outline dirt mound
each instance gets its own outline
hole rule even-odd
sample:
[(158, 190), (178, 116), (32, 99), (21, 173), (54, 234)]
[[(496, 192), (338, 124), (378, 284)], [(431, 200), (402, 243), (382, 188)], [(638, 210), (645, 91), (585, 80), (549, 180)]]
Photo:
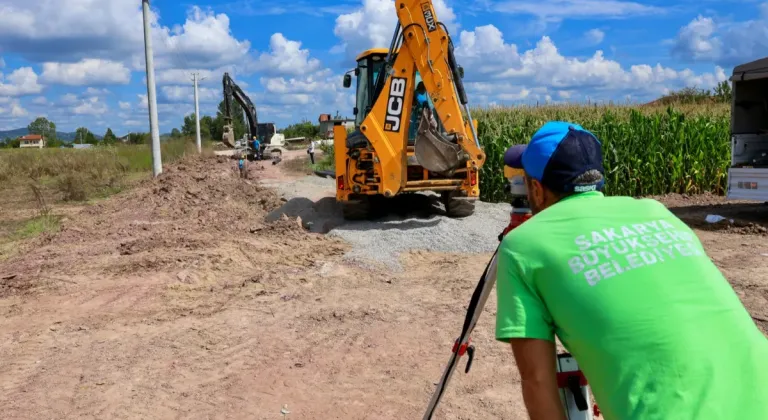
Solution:
[[(665, 205), (682, 220), (693, 228), (709, 231), (716, 231), (747, 235), (763, 235), (768, 236), (768, 205), (759, 202), (747, 201), (727, 200), (723, 197), (711, 194), (693, 195), (670, 194), (665, 196), (653, 197)], [(716, 223), (710, 223), (705, 220), (709, 215), (720, 216), (726, 219)]]
[[(0, 274), (8, 278), (0, 281), (0, 296), (29, 291), (42, 284), (45, 273), (55, 269), (57, 275), (75, 275), (86, 267), (103, 274), (145, 273), (181, 269), (210, 269), (220, 264), (246, 264), (250, 262), (241, 253), (221, 249), (224, 244), (236, 240), (250, 240), (261, 238), (262, 252), (269, 252), (268, 241), (283, 244), (302, 240), (307, 233), (296, 218), (285, 217), (273, 223), (265, 223), (265, 215), (286, 203), (274, 191), (258, 185), (257, 179), (240, 179), (235, 161), (224, 157), (209, 158), (193, 156), (173, 165), (167, 165), (159, 178), (145, 180), (136, 187), (98, 204), (87, 207), (80, 213), (63, 221), (61, 231), (56, 235), (38, 238), (27, 253), (0, 265)], [(257, 171), (251, 171), (251, 178), (255, 178)], [(296, 246), (297, 252), (301, 253), (301, 246)]]

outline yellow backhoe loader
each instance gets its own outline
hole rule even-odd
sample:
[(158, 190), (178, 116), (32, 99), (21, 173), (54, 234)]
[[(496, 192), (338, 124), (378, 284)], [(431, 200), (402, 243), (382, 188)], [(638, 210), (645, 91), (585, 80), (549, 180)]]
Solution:
[(334, 126), (336, 197), (343, 207), (345, 219), (366, 218), (377, 202), (402, 194), (431, 191), (439, 193), (448, 217), (464, 217), (473, 213), (475, 201), (479, 196), (479, 172), (486, 158), (477, 138), (477, 122), (472, 120), (462, 79), (463, 71), (456, 62), (452, 40), (446, 27), (438, 20), (431, 0), (395, 0), (398, 21), (389, 49), (374, 49), (363, 52), (356, 58), (357, 66), (344, 75), (344, 87), (351, 87), (353, 71), (357, 79), (355, 117), (355, 131), (349, 134), (343, 125)]

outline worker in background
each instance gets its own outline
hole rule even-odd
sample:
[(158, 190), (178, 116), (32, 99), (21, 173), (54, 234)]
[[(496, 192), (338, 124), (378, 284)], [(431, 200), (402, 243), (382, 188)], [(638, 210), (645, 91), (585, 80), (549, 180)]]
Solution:
[(409, 140), (414, 140), (418, 131), (418, 127), (422, 116), (422, 112), (425, 107), (429, 105), (427, 92), (423, 82), (419, 82), (414, 93), (414, 99), (412, 103), (411, 118), (409, 129)]
[(315, 142), (312, 140), (311, 139), (307, 150), (307, 152), (310, 156), (311, 164), (313, 164), (314, 166), (315, 162), (314, 156), (315, 150)]
[(238, 159), (238, 164), (239, 174), (241, 178), (247, 178), (247, 170), (246, 163), (247, 157), (245, 153), (242, 153), (239, 160)]
[(257, 160), (261, 160), (261, 143), (256, 136), (253, 136), (252, 146), (254, 150), (255, 157)]
[(603, 196), (604, 175), (601, 146), (596, 136), (575, 124), (549, 121), (533, 136), (529, 144), (511, 147), (503, 157), (507, 166), (524, 170), (528, 196), (533, 217), (506, 235), (500, 245), (498, 261), (496, 339), (510, 344), (522, 379), (524, 401), (531, 419), (564, 419), (564, 410), (559, 397), (555, 363), (556, 334), (584, 372), (604, 419), (768, 419), (768, 341), (706, 252), (694, 232), (657, 200)]

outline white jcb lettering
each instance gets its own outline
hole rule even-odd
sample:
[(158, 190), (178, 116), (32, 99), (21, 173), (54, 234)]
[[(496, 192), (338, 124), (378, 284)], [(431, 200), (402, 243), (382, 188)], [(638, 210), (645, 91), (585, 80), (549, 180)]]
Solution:
[(392, 81), (390, 92), (391, 96), (404, 97), (406, 85), (406, 79), (396, 78)]
[(386, 120), (387, 122), (392, 124), (390, 129), (393, 131), (398, 131), (400, 127), (401, 120), (398, 115), (402, 112), (402, 99), (393, 97), (390, 97), (388, 105), (388, 114)]
[(390, 84), (389, 95), (385, 120), (385, 130), (390, 131), (397, 132), (400, 130), (402, 113), (404, 108), (404, 97), (407, 86), (407, 79), (393, 77), (393, 78)]

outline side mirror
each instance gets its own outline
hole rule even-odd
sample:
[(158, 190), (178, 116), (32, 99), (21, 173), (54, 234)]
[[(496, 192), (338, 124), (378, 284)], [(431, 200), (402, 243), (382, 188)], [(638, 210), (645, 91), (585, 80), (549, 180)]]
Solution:
[(347, 74), (344, 75), (343, 84), (344, 88), (350, 88), (352, 83), (352, 80), (351, 75)]
[(354, 107), (353, 112), (354, 115), (357, 115), (359, 111), (357, 107)]
[(458, 70), (459, 76), (462, 80), (464, 77), (464, 68), (462, 66), (458, 66)]

